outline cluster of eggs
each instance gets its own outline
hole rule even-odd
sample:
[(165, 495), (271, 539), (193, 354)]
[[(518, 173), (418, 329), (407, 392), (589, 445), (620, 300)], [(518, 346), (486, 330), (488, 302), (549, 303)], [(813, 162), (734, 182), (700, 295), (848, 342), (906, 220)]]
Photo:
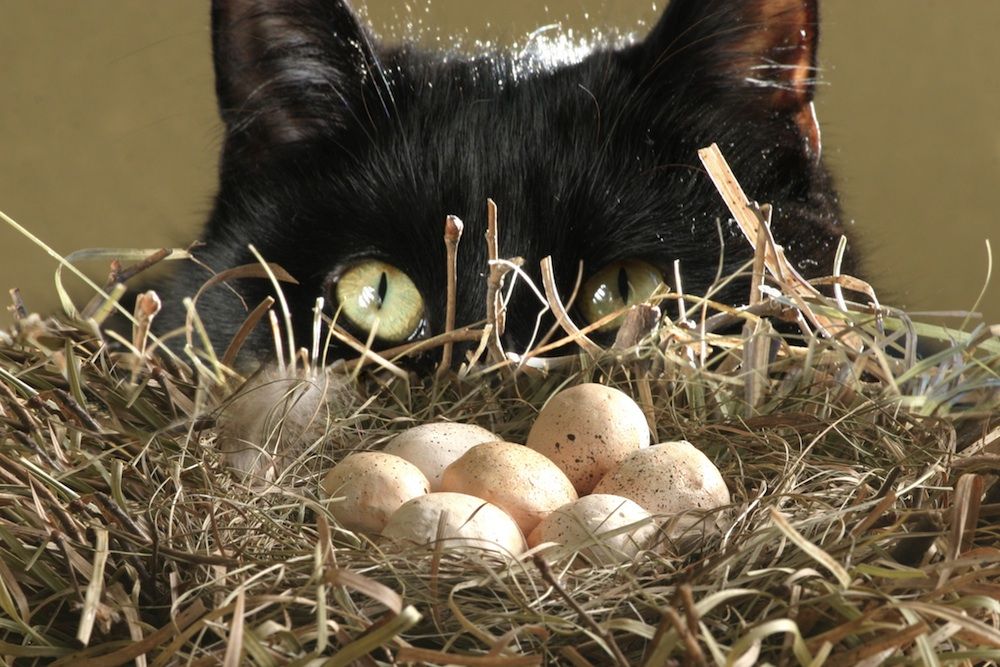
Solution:
[(494, 433), (472, 424), (434, 423), (414, 427), (398, 435), (381, 452), (359, 452), (347, 456), (326, 475), (322, 484), (332, 514), (345, 528), (398, 541), (428, 544), (443, 538), (446, 546), (476, 546), (515, 555), (543, 543), (567, 544), (594, 558), (628, 559), (647, 546), (658, 530), (651, 516), (710, 510), (730, 504), (729, 491), (716, 466), (701, 452), (685, 440), (652, 445), (645, 415), (626, 393), (600, 384), (582, 384), (558, 393), (541, 409), (524, 445), (501, 441)]

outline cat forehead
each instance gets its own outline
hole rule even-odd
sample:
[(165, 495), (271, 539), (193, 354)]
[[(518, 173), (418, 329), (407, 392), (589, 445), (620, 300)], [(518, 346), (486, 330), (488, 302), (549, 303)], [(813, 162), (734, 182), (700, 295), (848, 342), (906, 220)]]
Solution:
[[(547, 105), (571, 99), (570, 94), (574, 89), (582, 93), (589, 88), (617, 90), (630, 84), (631, 74), (612, 51), (592, 51), (567, 61), (560, 59), (546, 61), (518, 54), (483, 54), (465, 59), (432, 54), (426, 55), (403, 51), (394, 54), (390, 66), (395, 77), (383, 80), (429, 103), (462, 101), (475, 104), (485, 102), (516, 102)], [(385, 76), (376, 67), (373, 76)]]
[[(370, 139), (394, 141), (401, 139), (419, 144), (423, 150), (437, 152), (479, 150), (532, 154), (545, 152), (549, 163), (585, 158), (579, 151), (634, 152), (637, 144), (653, 145), (652, 136), (672, 135), (677, 114), (691, 113), (675, 104), (663, 105), (667, 100), (656, 100), (636, 82), (633, 73), (618, 64), (613, 54), (598, 53), (577, 64), (537, 67), (527, 74), (516, 59), (483, 58), (464, 62), (447, 61), (432, 64), (407, 62), (396, 70), (386, 95), (379, 97), (378, 117), (368, 116), (381, 135)], [(675, 142), (663, 141), (661, 145), (668, 148)]]

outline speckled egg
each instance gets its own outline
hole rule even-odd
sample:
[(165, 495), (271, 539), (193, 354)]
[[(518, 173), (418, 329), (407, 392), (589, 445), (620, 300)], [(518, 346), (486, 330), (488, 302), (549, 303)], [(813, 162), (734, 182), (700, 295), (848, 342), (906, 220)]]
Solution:
[(495, 442), (476, 445), (446, 468), (442, 476), (441, 490), (470, 494), (492, 502), (512, 516), (526, 536), (551, 511), (577, 498), (577, 494), (571, 482), (553, 462), (537, 452), (521, 445), (505, 442)]
[(325, 496), (330, 499), (329, 508), (334, 517), (347, 529), (372, 534), (381, 532), (392, 514), (408, 501), (429, 491), (429, 481), (417, 466), (399, 457), (381, 452), (357, 452), (347, 456), (328, 472), (321, 484)]
[(593, 563), (605, 563), (631, 560), (650, 543), (656, 532), (656, 526), (650, 521), (651, 515), (634, 501), (621, 496), (606, 494), (591, 494), (558, 508), (541, 521), (529, 536), (528, 543), (531, 548), (543, 543), (552, 542), (577, 550)]
[(645, 415), (635, 402), (623, 391), (603, 385), (590, 383), (575, 386), (558, 393), (544, 406), (534, 423), (527, 439), (527, 446), (555, 462), (571, 481), (580, 496), (590, 493), (601, 479), (630, 455), (650, 445), (650, 433)]
[(633, 453), (617, 468), (604, 477), (595, 487), (594, 492), (621, 495), (634, 501), (654, 515), (672, 515), (695, 510), (708, 511), (730, 504), (730, 493), (718, 469), (707, 456), (687, 441), (678, 441), (658, 444)]
[(385, 446), (384, 451), (401, 457), (416, 465), (428, 478), (432, 492), (440, 490), (441, 476), (445, 468), (474, 446), (479, 444), (502, 440), (488, 429), (471, 424), (444, 422), (438, 422), (415, 426), (397, 435)]

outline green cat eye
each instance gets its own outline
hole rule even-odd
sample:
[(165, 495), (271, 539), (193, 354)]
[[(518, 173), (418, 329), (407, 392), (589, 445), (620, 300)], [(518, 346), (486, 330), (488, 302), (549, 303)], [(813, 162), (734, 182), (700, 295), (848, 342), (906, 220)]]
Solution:
[[(612, 263), (600, 270), (585, 282), (580, 293), (580, 308), (585, 318), (590, 322), (594, 322), (617, 311), (645, 301), (664, 283), (662, 273), (649, 263), (639, 260), (625, 260)], [(604, 332), (616, 330), (621, 324), (621, 318), (616, 318), (598, 329)]]
[(402, 342), (414, 335), (423, 321), (425, 308), (423, 298), (410, 278), (396, 267), (378, 260), (366, 260), (344, 271), (337, 280), (334, 288), (335, 296), (343, 315), (357, 328), (369, 334), (375, 328), (377, 338), (392, 343)]

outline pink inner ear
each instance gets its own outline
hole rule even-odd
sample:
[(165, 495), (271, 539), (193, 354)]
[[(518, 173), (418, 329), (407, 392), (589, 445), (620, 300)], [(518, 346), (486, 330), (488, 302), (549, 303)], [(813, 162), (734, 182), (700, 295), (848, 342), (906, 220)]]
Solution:
[(815, 0), (757, 0), (755, 7), (751, 10), (758, 28), (747, 32), (738, 43), (737, 48), (744, 56), (746, 65), (763, 74), (760, 78), (774, 83), (775, 89), (772, 100), (774, 108), (807, 114), (806, 106), (812, 101), (818, 34), (818, 15)]

